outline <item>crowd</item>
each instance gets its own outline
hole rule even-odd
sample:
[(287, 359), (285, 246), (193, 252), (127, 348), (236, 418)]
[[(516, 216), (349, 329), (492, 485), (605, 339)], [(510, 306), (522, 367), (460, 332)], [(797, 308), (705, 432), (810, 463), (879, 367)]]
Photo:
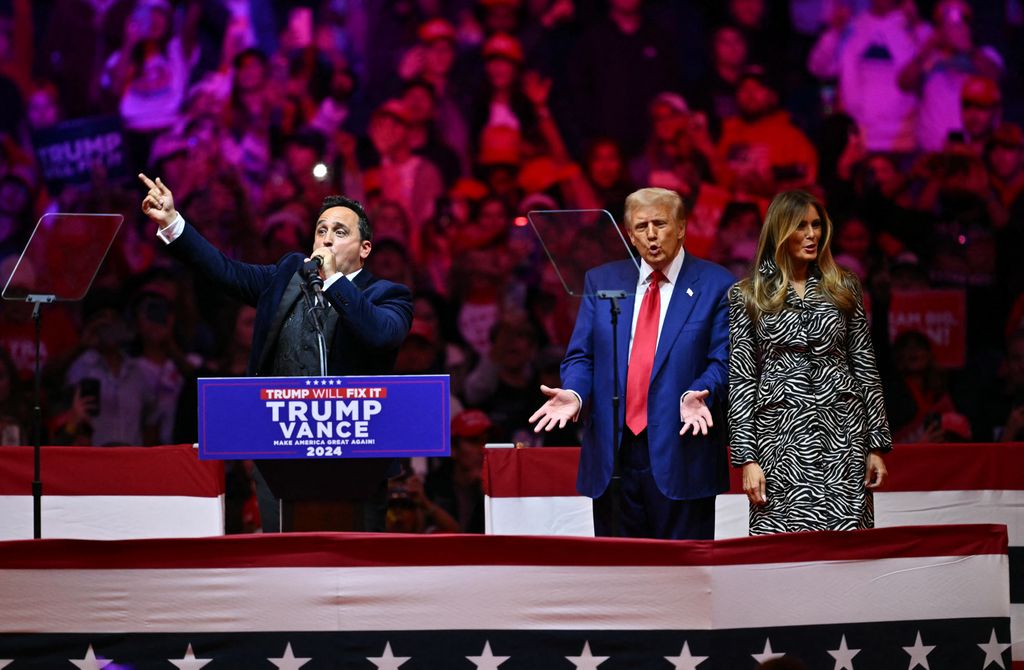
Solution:
[[(313, 219), (325, 195), (340, 192), (364, 203), (373, 225), (372, 273), (414, 289), (413, 327), (397, 358), (396, 373), (451, 373), (453, 458), (442, 463), (411, 463), (392, 488), (389, 525), (407, 531), (483, 531), (480, 491), (482, 445), (489, 441), (578, 445), (576, 426), (537, 435), (527, 419), (545, 400), (539, 385), (559, 386), (559, 367), (579, 306), (559, 278), (577, 276), (616, 249), (601, 248), (598, 220), (562, 218), (543, 226), (543, 246), (525, 216), (535, 210), (604, 208), (621, 222), (625, 195), (644, 185), (676, 190), (686, 202), (686, 252), (718, 262), (741, 277), (749, 273), (766, 207), (779, 190), (805, 188), (825, 202), (836, 225), (835, 260), (862, 278), (889, 419), (897, 442), (1024, 440), (1024, 137), (1023, 8), (1020, 2), (862, 0), (338, 0), (274, 3), (264, 0), (8, 0), (0, 6), (0, 275), (5, 282), (38, 217), (45, 212), (117, 212), (126, 220), (86, 300), (44, 309), (45, 444), (138, 445), (195, 442), (195, 377), (245, 373), (255, 312), (204, 286), (163, 250), (139, 211), (135, 172), (161, 175), (187, 221), (231, 257), (266, 263), (310, 246)], [(0, 304), (0, 443), (29, 444), (34, 346), (30, 305)], [(76, 120), (118, 118), (123, 169), (96, 164), (82, 184), (45, 178), (35, 151), (41, 137)], [(889, 310), (895, 292), (932, 288), (960, 289), (966, 297), (966, 351), (962, 367), (940, 366), (933, 332), (907, 329), (891, 340)], [(256, 529), (250, 467), (229, 465), (229, 530)]]

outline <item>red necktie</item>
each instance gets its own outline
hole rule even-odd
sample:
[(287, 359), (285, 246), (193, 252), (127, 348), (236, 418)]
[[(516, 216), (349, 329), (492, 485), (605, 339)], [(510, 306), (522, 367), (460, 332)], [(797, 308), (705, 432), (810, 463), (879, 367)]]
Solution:
[(655, 270), (651, 275), (651, 279), (642, 301), (634, 333), (627, 373), (626, 402), (626, 424), (634, 435), (639, 435), (647, 426), (647, 408), (648, 392), (657, 344), (660, 315), (660, 292), (659, 285), (666, 277), (659, 271)]

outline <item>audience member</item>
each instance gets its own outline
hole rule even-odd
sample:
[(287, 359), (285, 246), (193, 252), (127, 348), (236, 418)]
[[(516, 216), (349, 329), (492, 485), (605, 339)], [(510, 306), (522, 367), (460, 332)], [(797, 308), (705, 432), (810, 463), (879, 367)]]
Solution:
[(461, 83), (454, 73), (457, 59), (456, 30), (446, 19), (434, 18), (420, 25), (418, 32), (419, 43), (407, 52), (399, 68), (399, 74), (404, 80), (423, 79), (433, 86), (436, 98), (436, 121), (440, 139), (459, 153), (461, 161), (461, 173), (468, 173), (470, 140), (465, 110), (467, 92), (462, 89)]
[(986, 391), (984, 402), (979, 403), (971, 421), (975, 439), (985, 442), (994, 441), (1024, 441), (1024, 330), (1016, 330), (1007, 339), (1006, 354), (1000, 364), (996, 383)]
[(656, 173), (670, 170), (674, 167), (678, 149), (677, 137), (685, 131), (689, 117), (690, 111), (686, 101), (679, 94), (671, 92), (662, 92), (655, 96), (648, 107), (650, 128), (650, 133), (642, 153), (636, 156), (630, 162), (629, 169), (633, 183), (646, 184), (656, 178)]
[(591, 143), (584, 159), (584, 171), (597, 199), (599, 207), (610, 212), (618, 223), (623, 221), (623, 203), (627, 195), (636, 189), (627, 173), (622, 149), (616, 141), (609, 138), (600, 138)]
[(692, 97), (697, 107), (707, 113), (710, 130), (716, 136), (720, 133), (723, 120), (740, 114), (736, 98), (741, 74), (748, 60), (748, 48), (745, 35), (741, 29), (733, 24), (724, 24), (715, 29), (712, 39), (712, 58), (710, 70), (702, 81), (694, 87)]
[(998, 85), (994, 80), (984, 77), (971, 75), (965, 80), (961, 89), (961, 108), (962, 136), (951, 135), (950, 139), (964, 143), (980, 154), (1001, 120), (1001, 95)]
[(31, 442), (33, 437), (29, 430), (32, 418), (28, 400), (28, 392), (18, 376), (17, 371), (10, 356), (4, 349), (0, 348), (0, 446), (9, 446), (27, 444)]
[(136, 170), (147, 166), (150, 146), (155, 135), (177, 122), (177, 113), (184, 97), (191, 70), (196, 61), (196, 29), (199, 6), (190, 2), (186, 12), (186, 20), (181, 31), (175, 30), (170, 0), (138, 0), (124, 24), (124, 37), (120, 48), (107, 59), (101, 81), (104, 89), (118, 101), (121, 117), (129, 133), (128, 145)]
[(739, 116), (724, 120), (722, 134), (718, 146), (720, 156), (729, 164), (735, 185), (762, 196), (769, 196), (777, 190), (808, 187), (816, 182), (818, 160), (817, 151), (802, 131), (793, 124), (787, 112), (780, 108), (777, 86), (764, 68), (758, 65), (745, 67), (738, 84), (737, 99)]
[(405, 109), (408, 123), (409, 143), (414, 153), (425, 158), (438, 167), (443, 177), (445, 186), (449, 188), (454, 184), (455, 180), (465, 172), (460, 155), (441, 138), (437, 129), (437, 94), (432, 84), (423, 79), (417, 79), (406, 82), (400, 99)]
[(411, 471), (389, 481), (389, 492), (387, 504), (386, 532), (423, 534), (440, 533), (459, 533), (462, 529), (458, 522), (443, 508), (432, 501), (425, 493), (423, 481), (417, 472)]
[(177, 284), (171, 277), (160, 280), (151, 281), (141, 287), (134, 298), (132, 310), (138, 343), (138, 357), (136, 361), (144, 376), (149, 379), (155, 396), (153, 410), (147, 421), (155, 426), (157, 443), (170, 444), (174, 442), (174, 430), (179, 398), (186, 380), (192, 377), (193, 366), (181, 350), (175, 337), (175, 314), (174, 305), (177, 295)]
[(644, 116), (646, 107), (659, 92), (679, 90), (680, 78), (672, 36), (644, 16), (644, 0), (610, 0), (606, 16), (586, 27), (578, 42), (570, 67), (571, 77), (569, 93), (575, 109), (587, 111), (577, 117), (586, 137), (608, 136), (631, 148), (640, 146), (645, 136)]
[(28, 93), (27, 104), (27, 119), (29, 127), (34, 131), (49, 128), (57, 124), (62, 116), (60, 106), (60, 94), (57, 88), (52, 82), (45, 80), (36, 80), (32, 85)]
[(907, 153), (912, 152), (918, 144), (914, 133), (918, 112), (918, 98), (899, 87), (899, 74), (917, 53), (928, 37), (928, 27), (917, 15), (914, 5), (900, 0), (870, 0), (865, 8), (850, 18), (846, 3), (835, 3), (833, 19), (829, 28), (821, 35), (808, 60), (808, 70), (823, 81), (838, 80), (838, 97), (841, 108), (855, 120), (864, 133), (864, 144), (868, 150)]
[(77, 424), (67, 423), (62, 430), (77, 444), (84, 430), (90, 435), (90, 443), (96, 446), (126, 445), (139, 446), (156, 444), (156, 412), (158, 397), (154, 381), (149, 375), (149, 369), (141, 364), (138, 358), (128, 355), (124, 350), (130, 339), (128, 327), (115, 307), (105, 306), (96, 311), (85, 323), (82, 339), (85, 350), (69, 366), (65, 379), (73, 394), (73, 405), (76, 410), (84, 405), (85, 415), (74, 413)]
[(521, 45), (515, 38), (505, 34), (495, 34), (483, 44), (481, 52), (484, 63), (484, 85), (475, 101), (471, 126), (476, 138), (487, 127), (506, 127), (518, 130), (521, 136), (536, 131), (536, 121), (532, 106), (522, 89), (522, 69), (524, 58)]
[(957, 414), (957, 409), (947, 389), (946, 374), (935, 365), (931, 342), (926, 335), (917, 331), (906, 331), (897, 336), (893, 346), (893, 354), (898, 377), (890, 380), (884, 393), (887, 414), (893, 429), (894, 442), (944, 442), (946, 424), (950, 422), (949, 415)]
[(451, 432), (452, 440), (451, 458), (443, 460), (439, 467), (428, 474), (425, 484), (426, 494), (457, 521), (462, 532), (484, 533), (484, 505), (482, 483), (483, 446), (490, 440), (493, 424), (484, 412), (474, 409), (468, 409), (455, 415), (452, 420)]
[(481, 408), (487, 413), (499, 434), (513, 436), (518, 433), (527, 434), (531, 432), (528, 418), (545, 399), (537, 390), (539, 386), (535, 362), (540, 348), (539, 331), (524, 312), (508, 312), (492, 328), (490, 335), (491, 345), (487, 356), (481, 358), (466, 380), (464, 396), (469, 406)]
[[(1019, 198), (1024, 189), (1024, 133), (1019, 125), (1011, 123), (1002, 123), (993, 132), (987, 143), (985, 153), (991, 187), (1002, 205), (1009, 211), (1020, 212), (1019, 205)], [(1020, 216), (1014, 216), (1015, 221), (1020, 221)]]
[(960, 97), (964, 82), (969, 75), (979, 75), (997, 80), (1003, 71), (1003, 60), (993, 48), (975, 46), (971, 25), (972, 10), (966, 0), (939, 0), (934, 9), (934, 30), (920, 46), (916, 54), (899, 72), (899, 85), (903, 90), (918, 94), (920, 102), (917, 130), (918, 145), (922, 150), (939, 151), (950, 138), (950, 133), (960, 131)]
[(426, 158), (413, 153), (410, 138), (408, 113), (403, 103), (398, 100), (389, 100), (375, 110), (370, 122), (369, 135), (380, 157), (379, 171), (382, 197), (400, 204), (410, 224), (409, 249), (411, 258), (418, 263), (422, 260), (421, 243), (422, 231), (428, 220), (436, 214), (436, 202), (443, 192), (443, 181), (438, 168)]

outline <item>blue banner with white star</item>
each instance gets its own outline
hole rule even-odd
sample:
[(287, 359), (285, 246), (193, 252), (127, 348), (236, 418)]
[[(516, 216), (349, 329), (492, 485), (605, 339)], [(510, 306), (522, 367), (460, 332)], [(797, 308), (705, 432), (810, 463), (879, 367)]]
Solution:
[(448, 375), (417, 375), (413, 376), (276, 377), (202, 378), (198, 380), (199, 424), (199, 456), (204, 459), (386, 458), (449, 455), (450, 396)]
[(218, 670), (232, 668), (411, 670), (754, 670), (759, 663), (785, 655), (802, 661), (810, 670), (1009, 670), (1014, 633), (1010, 630), (1005, 526), (961, 525), (792, 534), (701, 542), (524, 537), (345, 534), (290, 534), (104, 542), (59, 540), (0, 543), (0, 668), (169, 668)]

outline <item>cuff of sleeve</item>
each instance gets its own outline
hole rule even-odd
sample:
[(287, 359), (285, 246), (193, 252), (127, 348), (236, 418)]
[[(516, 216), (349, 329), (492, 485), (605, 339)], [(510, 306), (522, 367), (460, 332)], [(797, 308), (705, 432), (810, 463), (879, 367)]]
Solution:
[(166, 244), (170, 244), (180, 236), (184, 229), (185, 222), (179, 211), (174, 221), (173, 220), (168, 226), (158, 229), (156, 236)]
[(880, 432), (869, 432), (867, 436), (867, 443), (868, 451), (876, 451), (882, 453), (889, 453), (892, 449), (892, 441)]
[(575, 423), (578, 419), (583, 405), (581, 396), (575, 391), (571, 389), (566, 389), (576, 397), (578, 404), (579, 408), (577, 412), (573, 417), (573, 420)]
[(749, 462), (758, 462), (754, 439), (748, 432), (745, 436), (742, 432), (738, 432), (734, 429), (731, 433), (729, 449), (730, 461), (733, 467), (740, 467)]
[[(713, 405), (714, 395), (710, 393), (705, 400), (705, 404), (708, 409), (711, 409)], [(683, 393), (680, 397), (680, 402), (681, 404), (688, 394), (696, 392), (696, 389), (689, 389)]]
[(737, 454), (733, 452), (731, 459), (731, 465), (735, 468), (739, 468), (749, 463), (755, 463), (759, 461), (750, 453)]

